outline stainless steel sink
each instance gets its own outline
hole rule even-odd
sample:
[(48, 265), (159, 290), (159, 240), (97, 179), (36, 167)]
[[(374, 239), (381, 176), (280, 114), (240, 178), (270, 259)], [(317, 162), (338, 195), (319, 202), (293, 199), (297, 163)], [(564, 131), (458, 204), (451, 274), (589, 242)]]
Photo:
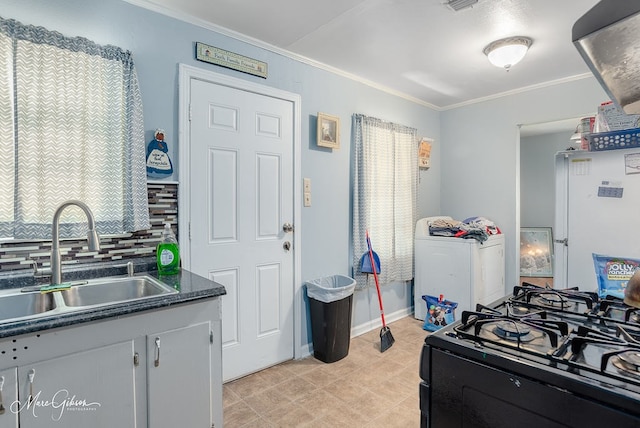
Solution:
[(149, 276), (133, 276), (135, 277), (112, 278), (105, 278), (87, 281), (87, 284), (74, 286), (69, 289), (60, 292), (65, 305), (71, 307), (80, 307), (93, 306), (149, 298), (167, 294), (177, 293), (177, 290), (170, 287)]
[(46, 294), (42, 294), (38, 292), (32, 293), (17, 293), (0, 295), (0, 320), (6, 320), (33, 316), (47, 312), (56, 308), (54, 296), (50, 293)]
[(70, 289), (43, 293), (31, 290), (40, 290), (39, 286), (28, 287), (17, 289), (0, 290), (0, 323), (33, 318), (76, 311), (98, 306), (122, 303), (177, 293), (175, 289), (150, 276), (138, 276), (118, 277), (94, 279), (73, 284)]

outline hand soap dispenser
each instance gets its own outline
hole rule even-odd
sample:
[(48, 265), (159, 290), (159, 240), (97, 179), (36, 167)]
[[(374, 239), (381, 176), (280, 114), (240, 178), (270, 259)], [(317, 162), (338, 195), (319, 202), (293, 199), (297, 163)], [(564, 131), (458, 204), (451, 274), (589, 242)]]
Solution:
[(157, 261), (158, 273), (162, 275), (170, 275), (177, 274), (180, 269), (180, 258), (178, 244), (175, 236), (169, 224), (166, 222), (162, 235), (162, 240), (157, 247)]

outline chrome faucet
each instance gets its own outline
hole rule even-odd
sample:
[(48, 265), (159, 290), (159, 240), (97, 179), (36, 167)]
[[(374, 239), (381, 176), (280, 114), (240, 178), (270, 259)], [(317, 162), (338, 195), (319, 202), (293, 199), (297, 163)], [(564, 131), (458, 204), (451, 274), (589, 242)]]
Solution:
[(59, 222), (62, 211), (67, 207), (71, 205), (76, 205), (84, 211), (88, 221), (88, 234), (87, 238), (89, 251), (99, 251), (100, 247), (99, 241), (99, 237), (95, 229), (95, 222), (93, 214), (88, 206), (83, 202), (75, 200), (69, 200), (60, 205), (56, 210), (53, 218), (52, 233), (52, 242), (51, 259), (50, 263), (51, 267), (51, 285), (61, 284), (61, 258), (59, 246)]

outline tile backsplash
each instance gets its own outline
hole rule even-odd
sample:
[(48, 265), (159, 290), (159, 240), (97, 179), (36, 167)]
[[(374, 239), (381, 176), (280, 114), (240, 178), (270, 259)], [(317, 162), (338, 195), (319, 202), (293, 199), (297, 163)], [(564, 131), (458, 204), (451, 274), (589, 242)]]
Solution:
[[(147, 184), (151, 229), (114, 236), (100, 236), (101, 251), (97, 252), (88, 252), (86, 239), (67, 239), (61, 240), (60, 245), (63, 265), (76, 265), (136, 258), (154, 256), (157, 243), (161, 240), (164, 223), (170, 223), (177, 237), (177, 226), (178, 202), (177, 197), (178, 185), (174, 183), (151, 182)], [(0, 273), (27, 269), (32, 270), (34, 260), (37, 264), (39, 269), (50, 267), (50, 261), (51, 241), (24, 241), (20, 242), (0, 242)]]

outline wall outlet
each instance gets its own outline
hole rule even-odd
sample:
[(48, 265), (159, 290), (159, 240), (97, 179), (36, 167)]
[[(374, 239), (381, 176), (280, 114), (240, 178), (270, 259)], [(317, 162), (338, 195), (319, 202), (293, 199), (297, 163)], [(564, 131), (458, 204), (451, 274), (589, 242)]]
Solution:
[(309, 192), (305, 192), (304, 195), (304, 207), (310, 207), (311, 205), (311, 193)]

